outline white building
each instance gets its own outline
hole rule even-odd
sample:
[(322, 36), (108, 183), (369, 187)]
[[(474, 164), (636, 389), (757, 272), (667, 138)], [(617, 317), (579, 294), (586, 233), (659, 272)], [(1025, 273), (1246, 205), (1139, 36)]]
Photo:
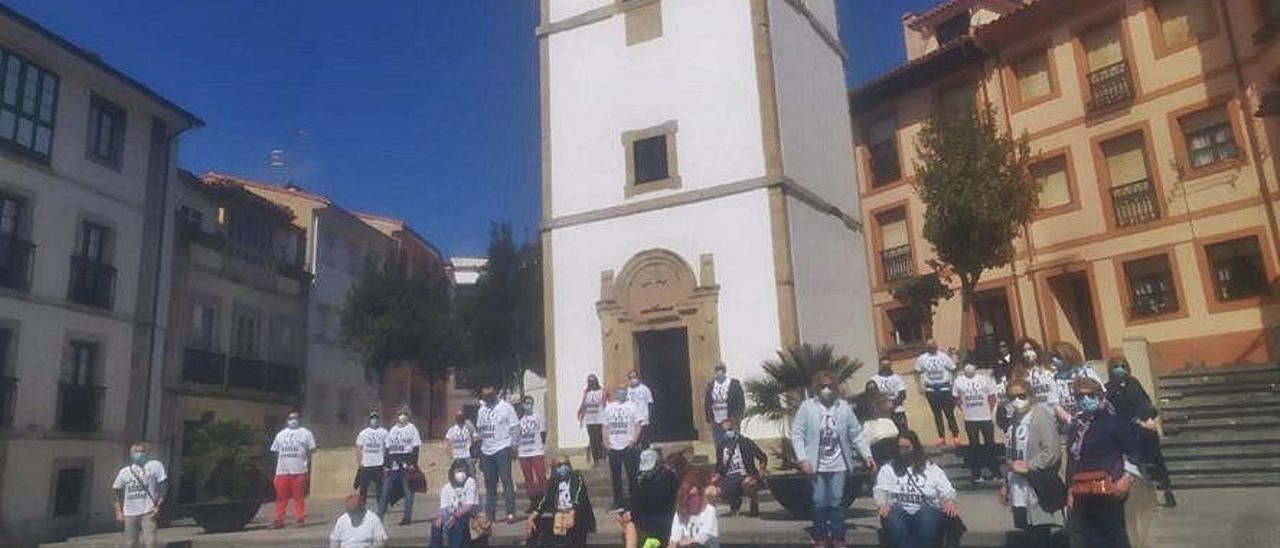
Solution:
[(176, 185), (174, 161), (179, 134), (202, 124), (199, 119), (80, 48), (0, 4), (0, 420), (0, 545), (8, 546), (115, 526), (109, 484), (126, 458), (128, 442), (154, 434), (159, 421), (151, 406), (158, 398), (168, 294), (168, 250), (175, 231), (168, 217)]
[[(866, 266), (843, 70), (834, 0), (545, 0), (537, 33), (540, 47), (543, 155), (543, 241), (551, 433), (561, 448), (584, 448), (587, 434), (576, 426), (575, 412), (587, 374), (597, 372), (608, 385), (621, 382), (627, 370), (639, 368), (657, 397), (653, 426), (660, 440), (711, 440), (701, 409), (702, 392), (716, 362), (725, 361), (731, 376), (751, 379), (780, 348), (799, 342), (830, 343), (840, 352), (873, 365), (875, 356)], [(747, 424), (746, 432), (761, 437), (777, 437), (773, 424)]]

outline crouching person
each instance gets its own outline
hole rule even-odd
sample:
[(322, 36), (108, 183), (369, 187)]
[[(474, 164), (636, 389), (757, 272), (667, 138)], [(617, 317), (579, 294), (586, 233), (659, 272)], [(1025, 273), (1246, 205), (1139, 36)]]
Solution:
[(470, 476), (470, 469), (466, 461), (456, 459), (450, 467), (448, 474), (448, 483), (440, 489), (440, 509), (439, 516), (433, 524), (431, 534), (431, 548), (458, 548), (469, 545), (470, 537), (470, 520), (479, 508), (476, 480)]
[(526, 534), (532, 546), (577, 547), (585, 546), (588, 533), (595, 532), (596, 524), (592, 506), (589, 499), (584, 478), (580, 473), (573, 470), (567, 456), (559, 456), (554, 464), (552, 476), (541, 499), (536, 501), (526, 525)]
[(720, 499), (729, 505), (731, 514), (735, 515), (739, 512), (744, 495), (749, 501), (749, 516), (754, 517), (758, 516), (758, 491), (761, 480), (760, 470), (767, 468), (768, 462), (767, 457), (757, 444), (740, 433), (733, 419), (721, 420), (722, 438), (717, 447), (715, 473), (710, 482), (720, 490)]
[(357, 491), (347, 495), (345, 502), (345, 512), (338, 517), (329, 538), (329, 548), (380, 548), (384, 546), (388, 538), (385, 528), (377, 514), (365, 508), (364, 497)]

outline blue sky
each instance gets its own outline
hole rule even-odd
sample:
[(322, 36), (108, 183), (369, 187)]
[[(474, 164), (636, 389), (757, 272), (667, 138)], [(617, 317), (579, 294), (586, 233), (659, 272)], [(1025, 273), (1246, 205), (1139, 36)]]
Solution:
[[(209, 169), (270, 181), (293, 180), (309, 190), (331, 196), (346, 207), (405, 219), (449, 255), (483, 254), (490, 221), (512, 221), (519, 235), (534, 236), (540, 211), (536, 27), (537, 0), (308, 0), (304, 2), (237, 0), (0, 0), (85, 48), (203, 118), (208, 125), (185, 136), (181, 164), (198, 173)], [(853, 84), (902, 62), (901, 13), (926, 8), (931, 0), (840, 0), (842, 40), (850, 53), (848, 77)], [(286, 173), (267, 168), (267, 157), (271, 149), (284, 149), (290, 165)]]

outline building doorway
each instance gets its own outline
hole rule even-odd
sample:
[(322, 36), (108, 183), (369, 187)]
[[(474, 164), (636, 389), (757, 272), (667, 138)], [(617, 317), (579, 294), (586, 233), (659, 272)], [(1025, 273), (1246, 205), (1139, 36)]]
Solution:
[(998, 341), (1004, 341), (1012, 345), (1014, 336), (1013, 326), (1006, 289), (1004, 287), (975, 293), (973, 306), (975, 325), (973, 348), (980, 363), (993, 364), (998, 357)]
[(1093, 305), (1093, 298), (1088, 275), (1083, 272), (1073, 272), (1052, 277), (1048, 279), (1049, 288), (1065, 322), (1059, 322), (1059, 331), (1058, 335), (1061, 340), (1077, 342), (1086, 359), (1102, 359), (1103, 354), (1096, 317)]
[(655, 401), (651, 410), (650, 425), (653, 441), (685, 441), (697, 439), (697, 432), (694, 425), (692, 389), (690, 375), (689, 344), (687, 328), (676, 328), (634, 333), (638, 366), (643, 379), (653, 392)]

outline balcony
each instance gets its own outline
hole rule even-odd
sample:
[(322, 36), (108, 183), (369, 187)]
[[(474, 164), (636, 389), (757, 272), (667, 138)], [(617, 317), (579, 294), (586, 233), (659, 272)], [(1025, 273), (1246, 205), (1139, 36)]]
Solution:
[(1089, 86), (1090, 96), (1088, 103), (1088, 110), (1091, 114), (1105, 111), (1130, 104), (1134, 96), (1134, 92), (1130, 70), (1126, 61), (1121, 61), (1091, 72), (1087, 77)]
[(29, 289), (31, 280), (33, 257), (35, 245), (12, 235), (0, 234), (0, 287), (20, 291), (25, 291)]
[(59, 384), (58, 403), (56, 425), (61, 432), (81, 433), (97, 432), (102, 426), (103, 404), (105, 391), (105, 387), (63, 382)]
[(196, 348), (186, 348), (184, 352), (182, 368), (182, 381), (203, 384), (215, 385), (220, 387), (224, 385), (226, 380), (226, 356), (222, 353)]
[(1114, 187), (1110, 190), (1115, 223), (1118, 228), (1133, 226), (1160, 219), (1160, 205), (1152, 183), (1148, 178), (1138, 181)]
[(71, 273), (67, 300), (77, 303), (98, 308), (110, 310), (113, 306), (114, 286), (116, 275), (116, 269), (98, 259), (94, 259), (72, 255), (71, 260)]
[(6, 430), (12, 427), (14, 415), (18, 379), (14, 377), (4, 376), (0, 376), (0, 429)]
[(188, 383), (207, 385), (221, 392), (230, 389), (251, 390), (269, 392), (280, 394), (297, 395), (301, 393), (302, 372), (298, 367), (268, 362), (254, 358), (227, 355), (219, 352), (197, 348), (186, 348), (184, 352), (181, 381)]
[(882, 250), (881, 257), (884, 280), (887, 283), (908, 277), (914, 274), (914, 266), (912, 260), (911, 247), (909, 244)]

